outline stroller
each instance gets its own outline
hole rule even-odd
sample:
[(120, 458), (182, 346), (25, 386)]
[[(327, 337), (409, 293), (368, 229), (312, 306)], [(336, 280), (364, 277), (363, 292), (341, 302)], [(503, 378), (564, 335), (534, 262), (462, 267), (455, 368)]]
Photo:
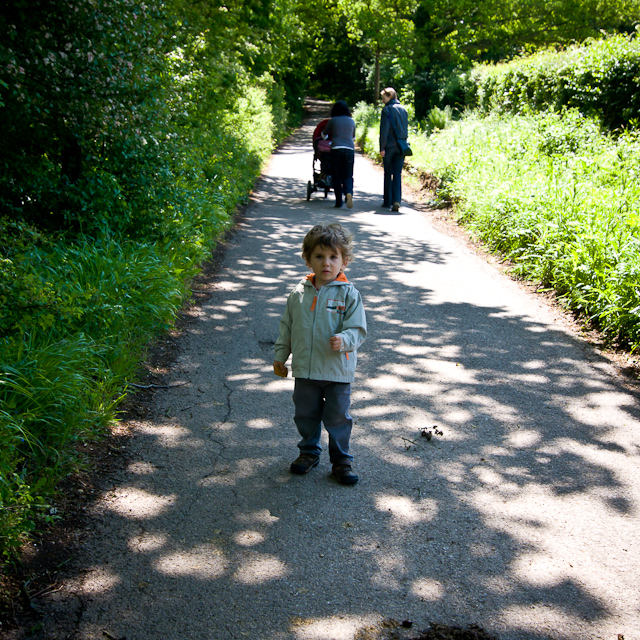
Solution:
[(325, 199), (332, 187), (330, 159), (331, 139), (323, 140), (322, 133), (329, 120), (324, 118), (316, 127), (313, 134), (313, 142), (314, 154), (312, 167), (313, 173), (313, 182), (308, 180), (307, 187), (307, 200), (310, 200), (311, 194), (316, 191), (323, 190)]

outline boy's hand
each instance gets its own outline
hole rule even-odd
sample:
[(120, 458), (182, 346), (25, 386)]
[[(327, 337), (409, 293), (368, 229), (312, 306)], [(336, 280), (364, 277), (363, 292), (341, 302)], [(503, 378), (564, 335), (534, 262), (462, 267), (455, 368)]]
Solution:
[(340, 351), (342, 346), (342, 338), (339, 336), (332, 336), (330, 339), (330, 343), (332, 350), (336, 351)]
[(278, 361), (274, 361), (273, 366), (275, 375), (285, 378), (288, 376), (288, 370), (284, 363)]

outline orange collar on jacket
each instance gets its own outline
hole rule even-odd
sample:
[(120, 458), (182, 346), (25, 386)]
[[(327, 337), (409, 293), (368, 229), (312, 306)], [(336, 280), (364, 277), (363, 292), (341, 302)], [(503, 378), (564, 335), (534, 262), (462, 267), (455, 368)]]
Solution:
[[(336, 277), (335, 281), (345, 282), (349, 282), (345, 274), (341, 271), (337, 277)], [(315, 287), (315, 274), (311, 273), (306, 276), (306, 280), (311, 280)]]

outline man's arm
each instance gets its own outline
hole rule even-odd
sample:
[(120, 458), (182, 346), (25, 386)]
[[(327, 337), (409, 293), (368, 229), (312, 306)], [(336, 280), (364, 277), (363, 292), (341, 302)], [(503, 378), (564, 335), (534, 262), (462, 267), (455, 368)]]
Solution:
[(381, 115), (380, 130), (379, 147), (381, 155), (384, 157), (384, 151), (386, 146), (389, 130), (389, 114), (386, 107), (382, 109)]

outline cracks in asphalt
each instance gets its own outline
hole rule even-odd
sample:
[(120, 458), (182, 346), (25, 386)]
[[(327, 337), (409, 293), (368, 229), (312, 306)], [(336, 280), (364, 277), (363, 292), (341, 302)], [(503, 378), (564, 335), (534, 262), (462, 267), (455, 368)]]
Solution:
[(223, 381), (223, 385), (227, 391), (225, 398), (227, 411), (221, 422), (226, 424), (229, 420), (232, 412), (232, 408), (231, 399), (233, 394), (236, 390), (229, 386), (228, 382), (225, 378)]

